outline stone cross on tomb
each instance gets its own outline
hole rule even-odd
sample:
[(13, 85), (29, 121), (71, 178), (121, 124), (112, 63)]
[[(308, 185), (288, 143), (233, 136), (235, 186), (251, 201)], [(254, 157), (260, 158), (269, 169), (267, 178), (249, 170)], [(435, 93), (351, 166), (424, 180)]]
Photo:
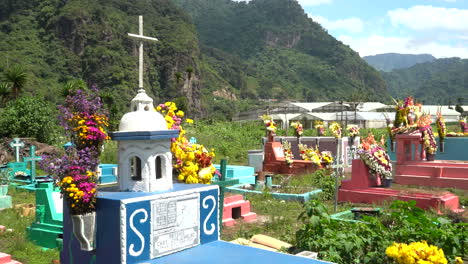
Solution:
[(140, 40), (139, 45), (139, 89), (143, 89), (143, 40), (155, 41), (159, 41), (158, 40), (157, 38), (148, 37), (143, 35), (143, 17), (139, 15), (139, 34), (136, 34), (128, 33), (129, 36), (132, 37), (138, 38)]
[(14, 138), (12, 142), (10, 142), (9, 146), (15, 149), (15, 152), (16, 162), (19, 162), (19, 149), (23, 147), (24, 147), (24, 142), (20, 141), (20, 139), (18, 138)]
[(36, 177), (36, 161), (38, 161), (42, 160), (42, 157), (40, 156), (35, 156), (36, 148), (34, 145), (31, 145), (30, 148), (30, 155), (29, 157), (25, 157), (23, 160), (27, 162), (31, 162), (30, 170), (31, 172), (31, 182), (34, 182)]

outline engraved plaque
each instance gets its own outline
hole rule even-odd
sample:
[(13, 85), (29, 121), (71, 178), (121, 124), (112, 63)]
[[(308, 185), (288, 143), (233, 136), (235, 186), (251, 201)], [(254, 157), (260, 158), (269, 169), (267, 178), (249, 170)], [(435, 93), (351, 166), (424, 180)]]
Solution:
[(198, 245), (200, 242), (200, 230), (199, 225), (200, 221), (199, 210), (199, 194), (191, 194), (182, 196), (155, 200), (151, 202), (152, 220), (151, 224), (152, 228), (151, 235), (152, 244), (151, 253), (151, 257), (154, 258), (165, 255)]

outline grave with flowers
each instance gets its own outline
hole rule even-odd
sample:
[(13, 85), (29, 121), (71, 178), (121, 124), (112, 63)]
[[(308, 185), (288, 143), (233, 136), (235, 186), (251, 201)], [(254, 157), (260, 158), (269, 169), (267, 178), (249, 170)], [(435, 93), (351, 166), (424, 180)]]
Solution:
[(347, 127), (349, 137), (342, 137), (342, 130), (339, 124), (334, 121), (329, 128), (335, 137), (302, 137), (303, 128), (300, 122), (293, 122), (290, 126), (294, 129), (295, 137), (275, 136), (276, 126), (274, 122), (270, 117), (265, 115), (261, 117), (264, 121), (268, 133), (268, 137), (264, 139), (264, 150), (263, 171), (268, 173), (297, 175), (310, 173), (320, 168), (325, 167), (333, 162), (333, 158), (339, 153), (339, 159), (343, 161), (346, 167), (351, 166), (351, 160), (356, 157), (356, 151), (360, 141), (359, 134), (359, 128), (353, 124)]
[[(393, 175), (392, 170), (392, 164), (383, 146), (382, 142), (378, 143), (371, 134), (365, 139), (364, 139), (357, 152), (361, 159), (353, 160), (352, 173), (352, 179), (343, 181), (338, 193), (338, 200), (356, 203), (377, 203), (389, 200), (401, 200), (405, 201), (414, 200), (417, 206), (425, 209), (434, 208), (438, 210), (442, 208), (457, 211), (459, 207), (459, 198), (448, 192), (438, 194), (419, 192), (408, 192), (390, 189), (384, 187), (389, 187)], [(412, 144), (417, 145), (414, 151), (418, 152), (418, 148), (420, 143), (421, 135), (397, 135), (397, 140), (401, 137), (408, 137), (409, 143), (400, 142), (400, 149), (408, 150), (408, 148), (403, 148), (403, 144)], [(397, 173), (401, 168), (402, 162), (406, 163), (408, 159), (412, 160), (411, 145), (408, 152), (399, 152), (398, 159), (402, 159), (397, 164)], [(435, 144), (430, 139), (431, 135), (430, 127), (424, 126), (422, 139), (428, 139), (428, 147), (432, 148)], [(420, 123), (427, 123), (427, 117), (417, 114)], [(408, 116), (405, 122), (413, 122), (413, 118)], [(418, 153), (414, 157), (420, 157)], [(398, 115), (395, 119), (400, 120)], [(433, 149), (427, 151), (431, 153)], [(401, 114), (397, 112), (397, 115)]]
[[(440, 187), (450, 187), (468, 190), (468, 156), (466, 150), (468, 146), (468, 139), (464, 138), (453, 138), (453, 141), (448, 144), (449, 139), (446, 136), (453, 133), (447, 133), (444, 119), (440, 110), (437, 114), (437, 118), (436, 122), (438, 133), (438, 143), (431, 127), (432, 120), (430, 115), (420, 112), (421, 104), (415, 104), (412, 98), (408, 97), (404, 102), (397, 102), (396, 108), (397, 110), (394, 123), (389, 125), (389, 131), (390, 137), (396, 144), (396, 165), (395, 182), (401, 184)], [(439, 159), (435, 161), (436, 152)], [(437, 153), (438, 149), (444, 153)], [(464, 128), (461, 126), (463, 132)], [(464, 120), (460, 123), (463, 124)]]
[[(123, 115), (118, 131), (111, 134), (113, 140), (118, 141), (119, 159), (119, 184), (117, 190), (100, 191), (96, 198), (95, 224), (87, 224), (85, 219), (80, 222), (72, 221), (74, 207), (64, 206), (64, 249), (61, 253), (61, 263), (211, 263), (219, 260), (224, 263), (257, 262), (259, 258), (270, 263), (324, 263), (319, 261), (237, 245), (219, 240), (219, 189), (217, 185), (187, 184), (188, 181), (203, 183), (212, 179), (212, 165), (202, 154), (206, 152), (197, 155), (198, 146), (191, 146), (183, 135), (183, 129), (167, 129), (181, 123), (168, 121), (160, 114), (153, 110), (152, 101), (141, 89), (132, 102), (131, 108), (136, 110)], [(186, 183), (173, 183), (173, 155), (177, 166), (177, 160), (184, 161), (176, 168), (178, 180)], [(170, 104), (159, 109), (167, 117), (169, 112), (175, 111), (175, 105)], [(200, 174), (203, 164), (208, 165), (206, 170)], [(197, 175), (191, 174), (191, 169), (199, 171)], [(185, 161), (193, 163), (187, 169)], [(65, 182), (74, 180), (64, 177)], [(181, 149), (174, 152), (170, 149)], [(197, 161), (197, 156), (203, 159)]]

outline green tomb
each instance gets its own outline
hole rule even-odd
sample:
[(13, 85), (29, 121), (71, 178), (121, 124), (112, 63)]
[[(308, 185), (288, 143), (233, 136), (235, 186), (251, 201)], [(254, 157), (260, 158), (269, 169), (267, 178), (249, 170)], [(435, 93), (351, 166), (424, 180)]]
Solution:
[(53, 186), (53, 182), (49, 182), (45, 183), (39, 183), (36, 189), (36, 219), (27, 230), (27, 235), (29, 239), (38, 245), (45, 248), (55, 248), (60, 246), (63, 230), (63, 202), (58, 188)]

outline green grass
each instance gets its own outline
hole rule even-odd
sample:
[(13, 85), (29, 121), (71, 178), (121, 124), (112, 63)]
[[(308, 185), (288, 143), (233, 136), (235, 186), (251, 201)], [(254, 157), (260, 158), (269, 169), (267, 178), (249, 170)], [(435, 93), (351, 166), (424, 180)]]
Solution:
[[(56, 249), (52, 249), (46, 250), (28, 241), (26, 234), (26, 229), (34, 220), (34, 216), (23, 216), (19, 210), (12, 208), (0, 211), (0, 224), (3, 225), (8, 229), (13, 229), (13, 232), (4, 232), (0, 233), (0, 251), (12, 255), (12, 258), (25, 264), (41, 264), (50, 263), (55, 259), (59, 259), (59, 251)], [(10, 186), (8, 195), (12, 196), (13, 202), (13, 208), (15, 204), (31, 203), (35, 204), (35, 196), (34, 192), (22, 191)]]

